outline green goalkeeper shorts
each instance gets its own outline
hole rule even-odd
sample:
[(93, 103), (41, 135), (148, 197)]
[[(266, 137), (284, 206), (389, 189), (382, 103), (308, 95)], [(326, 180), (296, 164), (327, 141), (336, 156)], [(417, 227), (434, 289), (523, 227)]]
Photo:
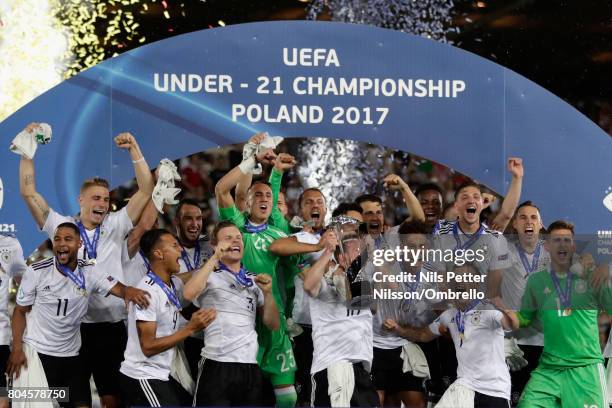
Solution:
[(580, 367), (560, 369), (539, 367), (531, 373), (531, 377), (524, 390), (518, 406), (520, 408), (550, 407), (569, 408), (607, 408), (606, 381), (603, 364), (599, 363)]
[(259, 348), (257, 361), (264, 374), (269, 378), (273, 386), (284, 385), (293, 385), (295, 381), (295, 372), (297, 368), (293, 353), (292, 344), (286, 328), (285, 318), (281, 315), (281, 326), (279, 329), (272, 331), (259, 322), (257, 326)]

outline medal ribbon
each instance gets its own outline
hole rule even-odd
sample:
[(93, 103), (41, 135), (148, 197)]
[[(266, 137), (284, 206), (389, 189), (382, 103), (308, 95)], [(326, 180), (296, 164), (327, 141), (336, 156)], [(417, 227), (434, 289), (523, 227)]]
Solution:
[(551, 278), (556, 291), (560, 302), (562, 307), (566, 309), (570, 308), (571, 304), (571, 295), (573, 280), (573, 274), (570, 272), (568, 273), (566, 286), (564, 291), (561, 290), (560, 283), (559, 279), (554, 271), (550, 270)]
[[(485, 230), (485, 226), (481, 223), (480, 227), (476, 233), (469, 235), (469, 240), (462, 244), (459, 234), (459, 224), (460, 223), (456, 222), (453, 227), (453, 235), (455, 239), (457, 245), (455, 249), (467, 249), (471, 247), (480, 237)], [(464, 234), (467, 235), (469, 234)]]
[(183, 249), (181, 253), (181, 257), (185, 263), (187, 268), (187, 271), (191, 271), (194, 270), (199, 267), (201, 258), (201, 249), (198, 241), (196, 244), (194, 252), (194, 265), (192, 265), (187, 252), (183, 247)]
[(147, 275), (150, 278), (158, 285), (159, 285), (166, 295), (172, 304), (173, 303), (177, 308), (177, 309), (181, 310), (181, 305), (177, 295), (176, 290), (170, 278), (170, 283), (171, 287), (169, 287), (162, 281), (160, 277), (155, 274), (150, 270), (148, 270)]
[(76, 223), (79, 229), (80, 235), (85, 247), (85, 250), (89, 259), (97, 259), (97, 247), (100, 235), (100, 225), (97, 226), (95, 230), (93, 239), (94, 240), (90, 241), (85, 228), (80, 220)]
[(470, 311), (479, 304), (481, 300), (475, 299), (468, 305), (464, 311), (462, 311), (459, 309), (457, 310), (455, 318), (455, 322), (461, 338), (461, 342), (460, 346), (462, 346), (464, 336), (465, 328), (465, 318), (468, 312)]
[(146, 257), (144, 253), (141, 249), (139, 249), (139, 253), (141, 256), (144, 264), (148, 271), (149, 269), (150, 271), (150, 264)]
[(528, 275), (535, 271), (538, 265), (542, 245), (542, 241), (538, 241), (533, 257), (532, 263), (530, 265), (524, 250), (518, 243), (517, 248), (522, 263), (527, 274)]
[(236, 279), (237, 283), (244, 287), (249, 287), (253, 286), (253, 281), (249, 278), (247, 277), (246, 273), (246, 269), (244, 268), (242, 264), (241, 263), (240, 269), (238, 273), (236, 273), (230, 270), (226, 265), (221, 262), (219, 262), (219, 270), (223, 270), (228, 272), (232, 274), (235, 278)]
[(256, 225), (252, 224), (249, 220), (245, 225), (245, 230), (250, 233), (257, 233), (265, 231), (268, 227), (268, 223), (267, 222), (260, 225)]
[(64, 265), (60, 264), (56, 258), (55, 263), (57, 268), (80, 288), (84, 291), (86, 286), (85, 277), (79, 265), (78, 267), (77, 265), (78, 275), (73, 271), (69, 268)]

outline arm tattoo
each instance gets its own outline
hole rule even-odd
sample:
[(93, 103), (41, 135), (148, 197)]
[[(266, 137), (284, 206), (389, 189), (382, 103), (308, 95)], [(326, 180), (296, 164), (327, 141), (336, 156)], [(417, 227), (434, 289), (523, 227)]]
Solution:
[(31, 185), (35, 183), (34, 176), (35, 175), (30, 174), (26, 174), (24, 177), (24, 184), (27, 185)]

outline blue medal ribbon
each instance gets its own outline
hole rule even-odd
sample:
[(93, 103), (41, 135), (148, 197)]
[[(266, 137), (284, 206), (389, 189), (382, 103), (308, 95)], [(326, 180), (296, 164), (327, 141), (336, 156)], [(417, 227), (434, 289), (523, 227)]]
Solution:
[(253, 286), (253, 280), (247, 277), (246, 270), (242, 264), (240, 265), (240, 269), (238, 273), (231, 271), (226, 265), (219, 261), (219, 270), (227, 271), (232, 274), (235, 278), (238, 284), (244, 287), (249, 287)]
[(176, 289), (170, 278), (170, 283), (171, 287), (169, 287), (162, 281), (160, 277), (155, 274), (149, 269), (147, 272), (147, 276), (153, 280), (163, 290), (170, 302), (174, 304), (178, 310), (181, 310), (181, 305), (178, 297), (176, 293)]
[(76, 223), (79, 229), (80, 235), (85, 247), (85, 250), (89, 259), (97, 259), (97, 247), (100, 235), (101, 228), (99, 224), (95, 230), (93, 239), (94, 240), (90, 241), (85, 228), (80, 220)]
[(566, 285), (565, 290), (562, 290), (560, 286), (560, 282), (555, 272), (551, 270), (550, 272), (552, 281), (558, 296), (560, 302), (563, 309), (570, 309), (571, 305), (571, 296), (573, 280), (573, 274), (570, 272), (568, 272)]
[(457, 245), (455, 250), (460, 249), (467, 249), (471, 247), (480, 237), (483, 233), (486, 227), (481, 223), (480, 227), (476, 233), (470, 235), (464, 234), (469, 236), (469, 240), (462, 244), (459, 234), (459, 224), (460, 223), (456, 222), (453, 227), (453, 235), (455, 239)]
[(77, 265), (78, 275), (68, 267), (60, 263), (55, 258), (55, 264), (58, 269), (72, 281), (82, 290), (85, 290), (86, 284), (85, 277), (79, 265), (78, 267)]
[(538, 241), (533, 257), (532, 263), (530, 265), (525, 252), (519, 243), (517, 246), (517, 250), (519, 254), (522, 263), (527, 274), (528, 275), (535, 271), (538, 265), (539, 261), (540, 253), (541, 253), (542, 241)]
[(480, 303), (481, 300), (475, 299), (466, 307), (464, 311), (457, 309), (455, 320), (460, 337), (460, 347), (462, 346), (465, 335), (465, 318), (468, 312), (470, 311)]
[(192, 265), (187, 252), (183, 247), (181, 254), (181, 257), (185, 263), (187, 268), (187, 271), (191, 271), (194, 270), (199, 267), (201, 258), (201, 250), (199, 242), (196, 242), (196, 244), (194, 252), (194, 265)]
[(265, 231), (268, 227), (268, 223), (267, 222), (260, 225), (255, 225), (253, 224), (249, 221), (246, 222), (245, 227), (246, 232), (251, 233), (257, 233)]
[(142, 258), (144, 264), (148, 271), (151, 269), (150, 266), (150, 264), (144, 253), (141, 249), (139, 249), (139, 253)]

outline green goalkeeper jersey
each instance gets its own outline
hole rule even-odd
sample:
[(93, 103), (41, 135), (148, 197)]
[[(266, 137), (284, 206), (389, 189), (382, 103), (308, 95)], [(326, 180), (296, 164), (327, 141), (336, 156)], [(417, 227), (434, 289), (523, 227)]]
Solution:
[[(598, 316), (602, 309), (612, 314), (612, 290), (608, 284), (596, 289), (592, 288), (589, 283), (589, 277), (581, 278), (573, 274), (571, 291), (567, 292), (568, 275), (558, 275), (558, 288), (553, 280), (551, 273), (547, 268), (531, 275), (528, 280), (522, 300), (521, 310), (518, 314), (521, 327), (527, 326), (537, 318), (541, 323), (544, 336), (544, 349), (540, 362), (540, 366), (552, 368), (570, 368), (599, 363), (603, 361), (599, 340)], [(569, 307), (564, 307), (560, 298), (565, 296), (570, 293)]]
[(281, 311), (283, 304), (282, 299), (278, 285), (278, 278), (276, 274), (279, 257), (271, 252), (270, 253), (269, 247), (274, 240), (288, 236), (283, 231), (269, 224), (259, 232), (247, 232), (248, 217), (242, 213), (234, 206), (219, 209), (221, 221), (229, 221), (235, 224), (243, 234), (244, 252), (242, 262), (246, 269), (251, 272), (258, 274), (263, 273), (269, 274), (272, 278), (273, 284), (273, 292), (275, 300)]

